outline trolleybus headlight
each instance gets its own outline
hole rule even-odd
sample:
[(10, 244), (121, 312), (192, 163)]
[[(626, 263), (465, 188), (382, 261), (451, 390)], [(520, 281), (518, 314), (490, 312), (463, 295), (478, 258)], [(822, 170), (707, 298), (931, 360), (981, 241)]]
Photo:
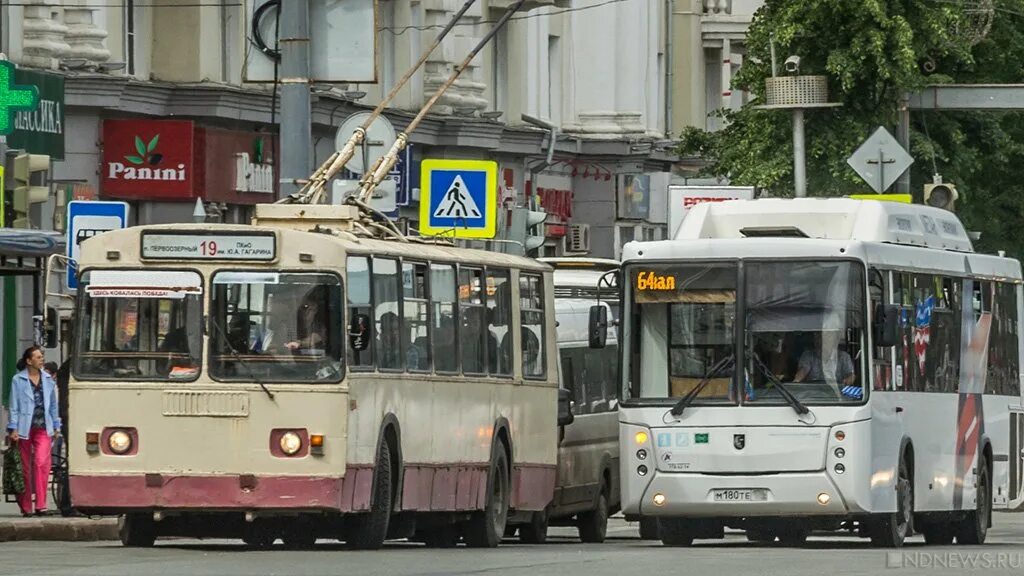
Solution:
[(646, 431), (640, 431), (635, 434), (634, 438), (637, 445), (641, 445), (645, 444), (648, 440), (649, 437)]
[(132, 448), (132, 440), (130, 435), (126, 431), (118, 430), (110, 434), (108, 438), (108, 445), (111, 451), (117, 454), (125, 454)]
[(640, 460), (645, 460), (647, 457), (647, 451), (643, 449), (639, 449), (636, 453), (636, 457)]
[(834, 470), (837, 474), (843, 474), (845, 471), (845, 467), (843, 464), (839, 463), (835, 465)]
[(297, 454), (300, 450), (302, 446), (302, 441), (298, 434), (294, 432), (285, 432), (280, 439), (280, 447), (283, 453), (289, 456)]
[(640, 465), (639, 467), (638, 465), (637, 471), (638, 475), (642, 476), (646, 476), (648, 472), (648, 468), (644, 465)]
[(822, 505), (826, 505), (830, 502), (831, 498), (829, 494), (825, 493), (820, 493), (817, 497), (818, 503)]
[(837, 459), (838, 458), (843, 458), (845, 455), (845, 451), (843, 448), (839, 447), (835, 449), (834, 453)]
[(653, 503), (657, 506), (663, 506), (666, 502), (666, 498), (664, 494), (660, 493), (656, 493), (653, 497)]

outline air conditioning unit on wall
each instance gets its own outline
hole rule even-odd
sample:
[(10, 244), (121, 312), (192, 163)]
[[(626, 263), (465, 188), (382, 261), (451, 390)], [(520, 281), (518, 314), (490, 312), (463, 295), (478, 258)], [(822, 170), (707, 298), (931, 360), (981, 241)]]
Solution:
[(589, 253), (590, 249), (590, 224), (570, 224), (565, 240), (565, 253)]

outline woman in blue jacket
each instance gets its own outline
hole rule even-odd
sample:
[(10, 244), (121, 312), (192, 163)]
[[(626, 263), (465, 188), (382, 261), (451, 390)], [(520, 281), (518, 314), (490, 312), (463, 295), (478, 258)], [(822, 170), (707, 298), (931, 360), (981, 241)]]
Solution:
[(8, 426), (10, 439), (18, 444), (24, 468), (25, 490), (17, 499), (23, 516), (31, 516), (33, 508), (33, 492), (35, 496), (35, 514), (39, 516), (48, 515), (46, 498), (47, 492), (46, 488), (51, 466), (52, 440), (60, 434), (61, 425), (55, 381), (43, 369), (45, 360), (42, 348), (34, 346), (25, 350), (18, 364), (19, 371), (12, 380), (10, 403), (10, 420)]

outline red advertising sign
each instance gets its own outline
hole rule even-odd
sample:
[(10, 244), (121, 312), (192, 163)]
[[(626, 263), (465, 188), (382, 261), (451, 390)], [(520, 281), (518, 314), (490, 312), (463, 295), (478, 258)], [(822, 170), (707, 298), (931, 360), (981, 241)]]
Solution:
[(194, 167), (194, 127), (192, 121), (146, 120), (104, 120), (101, 191), (104, 197), (138, 199), (188, 200), (196, 198)]
[(201, 128), (197, 130), (196, 144), (197, 156), (196, 161), (197, 169), (202, 172), (202, 177), (197, 185), (198, 192), (205, 200), (237, 204), (253, 204), (275, 201), (279, 170), (274, 160), (275, 138), (267, 133), (234, 131), (211, 128)]

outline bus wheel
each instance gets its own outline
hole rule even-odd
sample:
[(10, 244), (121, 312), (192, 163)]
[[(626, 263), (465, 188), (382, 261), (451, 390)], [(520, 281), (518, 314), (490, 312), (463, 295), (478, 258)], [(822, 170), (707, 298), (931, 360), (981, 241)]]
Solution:
[(746, 537), (748, 541), (758, 543), (771, 543), (775, 541), (775, 534), (769, 530), (754, 528), (746, 530)]
[(492, 548), (497, 547), (501, 540), (506, 526), (509, 507), (510, 495), (508, 461), (503, 443), (499, 442), (495, 449), (489, 471), (488, 484), (488, 497), (483, 511), (474, 513), (472, 518), (466, 524), (466, 529), (464, 533), (464, 540), (469, 547), (480, 548)]
[(382, 440), (378, 451), (376, 467), (374, 471), (373, 490), (369, 512), (359, 515), (355, 521), (347, 543), (354, 549), (373, 550), (381, 548), (387, 536), (393, 500), (391, 450), (388, 440)]
[(660, 538), (664, 546), (677, 547), (688, 547), (692, 545), (694, 538), (694, 532), (691, 525), (685, 519), (669, 518), (661, 518), (659, 521), (659, 528)]
[(599, 494), (596, 508), (588, 512), (579, 515), (578, 528), (580, 540), (585, 543), (603, 543), (607, 535), (608, 511), (608, 499), (605, 493), (605, 489), (603, 486), (600, 494)]
[(151, 516), (144, 514), (127, 514), (121, 517), (119, 521), (119, 536), (123, 545), (127, 547), (152, 547), (156, 539), (156, 528)]
[(872, 545), (879, 547), (899, 548), (903, 546), (904, 541), (911, 531), (914, 498), (913, 493), (913, 487), (906, 459), (901, 459), (898, 471), (896, 494), (897, 509), (895, 513), (883, 515), (873, 527), (871, 538)]
[(534, 512), (529, 523), (519, 527), (519, 538), (521, 542), (529, 544), (542, 544), (546, 542), (548, 533), (548, 516), (547, 511)]
[(658, 522), (656, 517), (641, 517), (639, 521), (639, 535), (641, 540), (660, 540)]
[(991, 487), (986, 457), (979, 458), (975, 510), (969, 511), (956, 527), (956, 539), (958, 544), (965, 545), (979, 545), (985, 542), (991, 515)]

